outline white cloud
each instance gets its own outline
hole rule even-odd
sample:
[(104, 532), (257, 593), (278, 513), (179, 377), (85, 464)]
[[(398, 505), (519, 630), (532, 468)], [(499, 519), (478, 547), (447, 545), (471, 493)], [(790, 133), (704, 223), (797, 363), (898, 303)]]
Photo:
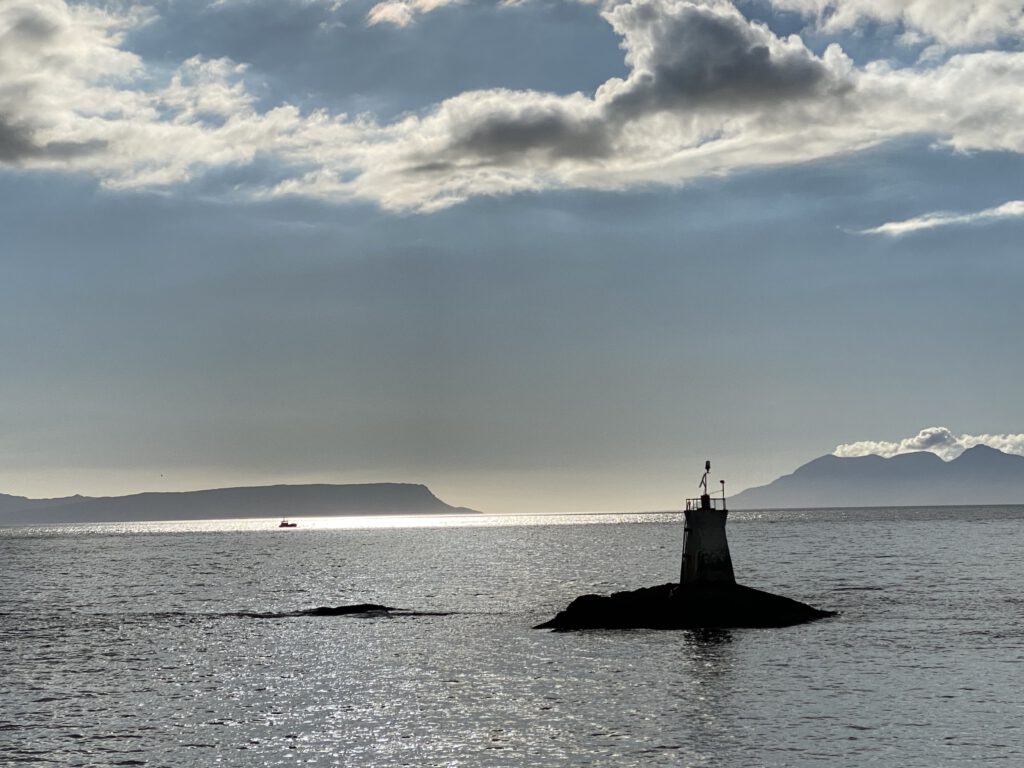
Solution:
[(414, 20), (415, 12), (409, 3), (390, 0), (389, 1), (376, 4), (367, 14), (367, 23), (373, 25), (385, 23), (400, 27), (409, 26)]
[[(857, 69), (837, 45), (816, 57), (796, 35), (781, 39), (764, 26), (747, 21), (731, 3), (722, 1), (635, 0), (609, 7), (602, 13), (621, 37), (631, 75), (603, 83), (593, 97), (505, 91), (469, 92), (444, 102), (427, 115), (387, 127), (389, 142), (374, 145), (373, 163), (348, 189), (356, 194), (381, 201), (388, 207), (429, 210), (471, 197), (550, 188), (620, 189), (651, 183), (679, 184), (691, 179), (759, 167), (804, 162), (862, 149), (897, 136), (930, 134), (955, 149), (1024, 149), (1024, 54), (992, 52), (959, 55), (932, 69), (898, 69), (881, 62)], [(505, 152), (481, 153), (482, 141), (459, 141), (468, 136), (478, 139), (484, 134), (502, 138)]]
[[(994, 43), (1002, 39), (1024, 37), (1024, 5), (1017, 0), (760, 0), (779, 10), (797, 12), (812, 21), (817, 29), (827, 34), (856, 29), (868, 21), (897, 26), (903, 31), (899, 38), (904, 42), (914, 44), (932, 40), (941, 47), (961, 48)], [(415, 21), (415, 17), (463, 0), (384, 0), (373, 7), (367, 17), (370, 24), (388, 23), (404, 27)], [(621, 0), (575, 0), (583, 4), (598, 5), (610, 10), (625, 3)], [(501, 0), (500, 5), (509, 6), (526, 4), (532, 0)], [(322, 2), (334, 6), (340, 5), (341, 0), (296, 0), (300, 2)], [(696, 0), (701, 3), (713, 4), (715, 0)]]
[(325, 121), (334, 125), (329, 141), (350, 141), (362, 135), (357, 123), (316, 113), (304, 115), (288, 104), (260, 113), (244, 81), (245, 67), (227, 59), (189, 58), (168, 76), (148, 70), (141, 58), (120, 48), (124, 32), (147, 19), (134, 11), (123, 13), (81, 5), (70, 6), (61, 0), (7, 0), (0, 9), (0, 160), (30, 168), (63, 169), (93, 174), (108, 186), (124, 188), (164, 186), (190, 180), (208, 169), (249, 163), (261, 152), (313, 164)]
[(895, 441), (862, 441), (838, 445), (832, 454), (842, 457), (853, 457), (869, 455), (878, 455), (886, 458), (901, 454), (922, 451), (930, 451), (947, 461), (954, 459), (969, 448), (979, 445), (985, 445), (1011, 454), (1024, 455), (1024, 434), (989, 434), (975, 435), (965, 434), (957, 435), (944, 427), (932, 427), (923, 430), (915, 436)]
[(386, 23), (401, 27), (406, 27), (413, 23), (419, 14), (428, 13), (449, 5), (456, 4), (461, 0), (385, 0), (372, 7), (367, 15), (367, 23), (371, 25)]
[(825, 32), (853, 29), (869, 20), (887, 24), (900, 25), (910, 33), (910, 40), (915, 41), (921, 36), (955, 47), (991, 44), (1002, 38), (1021, 37), (1024, 33), (1024, 5), (1018, 0), (768, 0), (776, 8), (795, 11), (815, 19), (819, 28)]
[[(608, 4), (601, 13), (621, 39), (629, 74), (600, 84), (592, 95), (494, 89), (461, 93), (424, 112), (383, 124), (372, 117), (302, 111), (287, 103), (263, 110), (247, 84), (245, 65), (225, 59), (190, 58), (169, 75), (122, 48), (125, 31), (147, 22), (145, 15), (53, 0), (7, 0), (0, 8), (0, 161), (28, 168), (60, 168), (94, 175), (106, 185), (120, 188), (169, 186), (198, 177), (211, 169), (247, 165), (262, 156), (280, 170), (271, 186), (252, 185), (243, 191), (254, 196), (299, 195), (331, 200), (367, 199), (389, 209), (432, 211), (472, 197), (559, 188), (624, 189), (638, 185), (669, 184), (751, 168), (804, 162), (859, 150), (899, 136), (928, 135), (956, 150), (996, 149), (1024, 153), (1024, 52), (966, 52), (936, 65), (899, 68), (880, 61), (858, 68), (836, 44), (818, 56), (798, 36), (778, 37), (764, 25), (747, 20), (728, 0), (638, 0)], [(425, 13), (440, 4), (438, 0), (385, 0), (384, 6)]]
[[(1024, 6), (1017, 0), (745, 0), (765, 3), (778, 10), (795, 12), (809, 19), (817, 29), (826, 34), (858, 29), (866, 22), (875, 22), (896, 27), (903, 31), (898, 38), (903, 43), (917, 44), (933, 40), (940, 49), (979, 46), (1024, 36)], [(390, 23), (402, 27), (410, 25), (419, 16), (447, 6), (463, 4), (472, 0), (383, 0), (368, 11), (367, 20), (370, 24)], [(629, 4), (628, 0), (567, 0), (611, 10), (620, 5)], [(335, 10), (348, 0), (289, 0), (299, 4), (320, 4)], [(534, 0), (499, 0), (498, 5), (506, 7), (530, 4)], [(250, 0), (214, 0), (213, 5), (241, 4)], [(717, 0), (694, 0), (698, 4), (714, 5)]]
[(899, 236), (933, 228), (950, 226), (976, 224), (1012, 218), (1024, 217), (1024, 201), (1014, 200), (993, 208), (971, 213), (934, 212), (900, 221), (888, 222), (879, 226), (861, 231), (860, 234), (876, 234), (894, 236)]

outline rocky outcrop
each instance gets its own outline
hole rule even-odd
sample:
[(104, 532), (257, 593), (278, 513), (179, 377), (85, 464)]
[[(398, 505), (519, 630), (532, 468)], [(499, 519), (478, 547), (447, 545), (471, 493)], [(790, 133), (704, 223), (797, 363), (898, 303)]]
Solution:
[(534, 628), (561, 630), (645, 628), (660, 629), (736, 628), (745, 627), (782, 627), (805, 623), (837, 615), (788, 598), (733, 583), (684, 585), (669, 583), (653, 587), (615, 593), (609, 596), (590, 594), (576, 598), (564, 611)]

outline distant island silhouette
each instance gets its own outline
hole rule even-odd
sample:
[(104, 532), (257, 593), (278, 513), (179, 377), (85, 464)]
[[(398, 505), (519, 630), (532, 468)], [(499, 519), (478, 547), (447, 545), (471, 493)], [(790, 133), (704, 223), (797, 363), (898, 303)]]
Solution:
[(964, 451), (959, 457), (947, 462), (932, 452), (911, 452), (887, 458), (875, 455), (856, 457), (822, 456), (767, 485), (746, 490), (730, 498), (732, 509), (806, 508), (812, 507), (923, 506), (997, 504), (1024, 504), (1024, 457), (1005, 453), (985, 445), (978, 445)]
[(319, 484), (252, 486), (177, 492), (147, 492), (124, 496), (102, 497), (75, 496), (50, 499), (36, 499), (0, 494), (0, 524), (58, 523), (257, 518), (397, 514), (443, 514), (476, 513), (471, 509), (451, 506), (438, 498), (423, 484), (373, 483), (369, 484)]

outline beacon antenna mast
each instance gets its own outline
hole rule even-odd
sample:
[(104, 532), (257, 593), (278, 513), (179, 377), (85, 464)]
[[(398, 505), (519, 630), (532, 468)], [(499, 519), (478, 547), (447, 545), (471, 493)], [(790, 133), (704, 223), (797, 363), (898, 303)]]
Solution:
[(700, 497), (697, 499), (687, 499), (686, 509), (713, 509), (726, 511), (725, 479), (720, 480), (720, 496), (714, 496), (710, 490), (708, 485), (711, 468), (711, 463), (709, 459), (705, 461), (704, 473), (698, 485), (700, 492)]

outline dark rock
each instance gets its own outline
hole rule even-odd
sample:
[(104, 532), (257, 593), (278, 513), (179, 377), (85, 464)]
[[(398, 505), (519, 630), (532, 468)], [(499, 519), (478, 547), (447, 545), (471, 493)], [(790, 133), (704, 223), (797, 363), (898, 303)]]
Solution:
[(348, 616), (373, 618), (385, 616), (410, 617), (447, 616), (452, 614), (446, 612), (418, 611), (375, 604), (364, 603), (358, 604), (335, 606), (321, 606), (313, 608), (281, 612), (238, 612), (225, 615), (243, 618), (266, 619), (282, 619), (286, 618)]
[(333, 616), (355, 614), (383, 612), (389, 612), (395, 610), (387, 606), (375, 604), (355, 604), (332, 607), (328, 606), (323, 606), (301, 612), (302, 615), (317, 616)]
[(633, 628), (674, 629), (760, 627), (785, 627), (837, 615), (833, 612), (820, 610), (794, 600), (733, 583), (680, 585), (669, 583), (653, 587), (615, 593), (609, 596), (589, 594), (577, 598), (563, 611), (535, 628), (560, 630)]

